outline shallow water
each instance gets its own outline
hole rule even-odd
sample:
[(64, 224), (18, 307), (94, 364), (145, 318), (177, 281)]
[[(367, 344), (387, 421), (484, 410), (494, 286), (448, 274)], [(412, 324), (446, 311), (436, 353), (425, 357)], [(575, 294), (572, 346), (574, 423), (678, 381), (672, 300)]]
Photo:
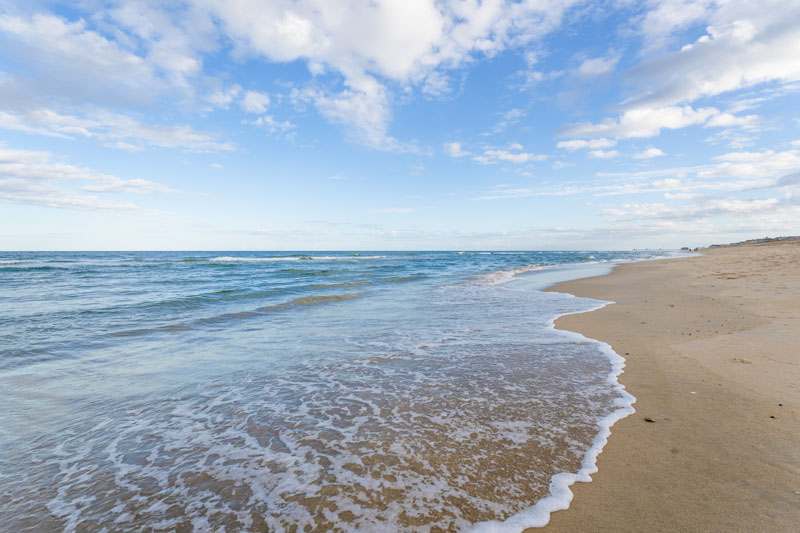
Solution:
[(464, 529), (480, 521), (505, 519), (545, 497), (553, 474), (576, 471), (598, 432), (598, 422), (620, 407), (620, 393), (608, 379), (613, 365), (598, 344), (553, 330), (550, 321), (557, 315), (594, 309), (598, 302), (535, 290), (556, 276), (576, 277), (608, 267), (608, 261), (640, 259), (653, 254), (613, 252), (425, 253), (130, 253), (0, 253), (0, 398), (4, 407), (0, 425), (0, 521), (9, 531), (185, 529), (269, 530), (356, 529), (374, 531)]

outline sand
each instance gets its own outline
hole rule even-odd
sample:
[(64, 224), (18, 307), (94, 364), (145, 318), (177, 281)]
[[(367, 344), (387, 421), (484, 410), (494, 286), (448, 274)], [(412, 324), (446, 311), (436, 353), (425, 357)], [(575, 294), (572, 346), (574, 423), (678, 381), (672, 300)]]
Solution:
[(636, 398), (636, 413), (616, 424), (598, 463), (599, 470), (592, 482), (573, 485), (575, 497), (569, 510), (554, 513), (546, 529), (558, 531), (800, 531), (800, 240), (759, 245), (743, 245), (703, 250), (703, 256), (620, 265), (611, 275), (562, 283), (550, 290), (617, 302), (598, 311), (560, 318), (555, 326), (605, 341), (628, 360), (620, 380)]

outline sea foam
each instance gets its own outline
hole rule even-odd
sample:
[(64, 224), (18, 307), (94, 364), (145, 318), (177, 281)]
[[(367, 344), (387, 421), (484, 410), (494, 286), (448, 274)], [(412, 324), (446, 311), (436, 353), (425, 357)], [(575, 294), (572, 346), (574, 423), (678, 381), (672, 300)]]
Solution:
[[(577, 482), (591, 482), (591, 476), (598, 471), (597, 459), (608, 441), (612, 426), (618, 421), (634, 413), (635, 397), (626, 391), (618, 379), (623, 372), (626, 360), (614, 351), (610, 345), (604, 342), (588, 338), (578, 333), (561, 330), (564, 335), (572, 338), (579, 342), (591, 342), (597, 344), (612, 364), (612, 369), (607, 378), (612, 387), (619, 392), (620, 397), (614, 401), (617, 410), (598, 421), (598, 432), (590, 448), (586, 451), (580, 469), (576, 472), (561, 472), (554, 475), (550, 482), (550, 493), (530, 507), (513, 515), (502, 521), (487, 521), (476, 524), (468, 529), (472, 533), (518, 533), (528, 528), (538, 528), (546, 526), (549, 522), (551, 513), (568, 509), (574, 495), (570, 487)], [(561, 314), (549, 321), (551, 328), (555, 329), (555, 321), (562, 316), (592, 312), (615, 302), (606, 301), (591, 309)]]

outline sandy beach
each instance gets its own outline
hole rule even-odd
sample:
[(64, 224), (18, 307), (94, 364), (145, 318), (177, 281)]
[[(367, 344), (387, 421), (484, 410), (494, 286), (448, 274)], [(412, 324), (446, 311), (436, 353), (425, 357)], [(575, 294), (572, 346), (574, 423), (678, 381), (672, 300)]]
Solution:
[(702, 250), (702, 256), (619, 265), (611, 275), (561, 283), (550, 290), (615, 302), (596, 312), (560, 317), (555, 326), (607, 342), (628, 361), (621, 381), (636, 398), (636, 413), (616, 424), (591, 483), (574, 484), (574, 499), (568, 511), (553, 513), (548, 531), (796, 531), (800, 522), (800, 304), (800, 240), (760, 244), (747, 244)]

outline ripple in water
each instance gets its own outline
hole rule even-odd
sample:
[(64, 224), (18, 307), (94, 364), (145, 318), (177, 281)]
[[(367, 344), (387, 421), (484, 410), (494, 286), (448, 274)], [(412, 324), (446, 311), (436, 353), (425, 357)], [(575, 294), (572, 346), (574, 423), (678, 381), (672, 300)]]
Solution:
[[(260, 307), (257, 316), (206, 327), (201, 316), (193, 317), (196, 328), (117, 338), (114, 357), (105, 347), (82, 350), (73, 360), (41, 363), (0, 374), (9, 410), (0, 437), (0, 521), (12, 531), (195, 530), (308, 531), (312, 530), (419, 531), (466, 529), (479, 522), (506, 519), (547, 496), (551, 479), (558, 472), (577, 472), (600, 430), (598, 422), (620, 409), (622, 394), (608, 378), (615, 368), (598, 343), (565, 335), (549, 327), (555, 315), (591, 309), (596, 302), (556, 294), (508, 289), (491, 276), (446, 285), (428, 270), (410, 272), (408, 283), (365, 284), (360, 275), (321, 287), (320, 291), (353, 286), (372, 292), (299, 296)], [(216, 302), (248, 289), (244, 286), (203, 292), (224, 297), (202, 299)], [(227, 308), (206, 309), (209, 319), (226, 315)]]

